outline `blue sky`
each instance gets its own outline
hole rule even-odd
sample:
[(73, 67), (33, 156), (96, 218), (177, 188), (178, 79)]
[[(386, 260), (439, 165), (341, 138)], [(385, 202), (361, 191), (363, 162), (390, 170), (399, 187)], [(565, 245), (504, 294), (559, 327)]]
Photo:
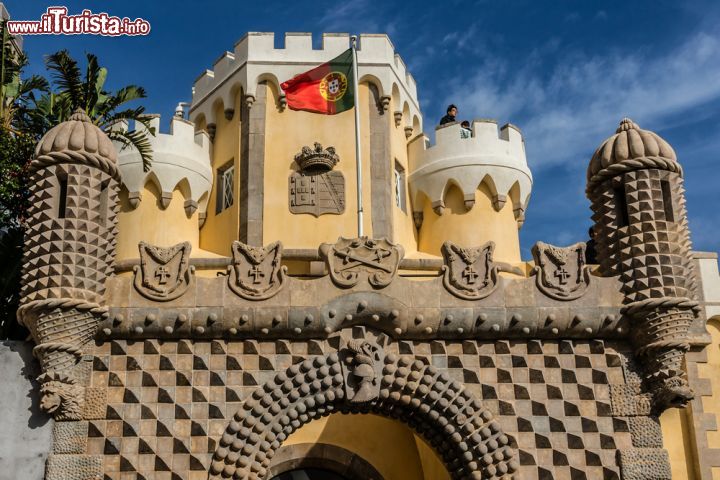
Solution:
[[(704, 0), (690, 2), (652, 1), (415, 1), (289, 2), (89, 1), (52, 2), (67, 6), (72, 14), (85, 9), (133, 18), (141, 17), (151, 22), (152, 30), (148, 37), (110, 38), (87, 36), (53, 36), (25, 37), (25, 49), (32, 63), (31, 73), (43, 73), (42, 56), (66, 47), (77, 57), (92, 51), (110, 71), (108, 84), (112, 89), (130, 83), (140, 84), (148, 90), (147, 111), (169, 117), (178, 101), (189, 100), (193, 80), (247, 31), (274, 31), (281, 41), (283, 32), (312, 31), (318, 43), (321, 32), (387, 33), (415, 77), (428, 134), (450, 101), (460, 106), (460, 118), (493, 118), (518, 125), (525, 135), (528, 160), (534, 175), (534, 187), (521, 236), (524, 257), (529, 257), (529, 249), (536, 240), (564, 245), (585, 239), (590, 222), (589, 204), (584, 195), (585, 171), (594, 149), (615, 130), (622, 116), (629, 116), (644, 128), (655, 131), (671, 143), (685, 169), (689, 216), (695, 250), (720, 251), (720, 175), (718, 171), (720, 136), (720, 1)], [(33, 0), (5, 1), (14, 20), (37, 20), (49, 4)]]

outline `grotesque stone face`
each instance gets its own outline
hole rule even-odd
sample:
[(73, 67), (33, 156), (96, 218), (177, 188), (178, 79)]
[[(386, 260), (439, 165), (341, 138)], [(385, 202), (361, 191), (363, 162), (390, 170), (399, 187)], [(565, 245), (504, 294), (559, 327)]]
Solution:
[(73, 384), (53, 380), (43, 384), (41, 388), (41, 395), (40, 406), (42, 410), (49, 414), (54, 416), (55, 420), (80, 420), (82, 417), (83, 387)]

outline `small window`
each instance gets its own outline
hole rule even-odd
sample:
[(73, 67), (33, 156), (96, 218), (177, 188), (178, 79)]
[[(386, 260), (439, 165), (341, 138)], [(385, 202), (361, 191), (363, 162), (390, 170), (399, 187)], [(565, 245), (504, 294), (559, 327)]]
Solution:
[(403, 168), (396, 159), (395, 164), (394, 172), (395, 192), (395, 202), (397, 207), (401, 209), (405, 213), (407, 213), (406, 200), (406, 176), (404, 168)]
[(216, 178), (218, 182), (217, 187), (216, 209), (216, 213), (219, 213), (233, 205), (234, 201), (234, 166), (232, 161), (218, 170)]
[(671, 188), (670, 184), (668, 180), (661, 180), (661, 189), (663, 201), (664, 210), (665, 214), (665, 220), (668, 222), (674, 222), (674, 212), (672, 195)]
[(58, 218), (66, 218), (67, 198), (67, 193), (68, 181), (67, 176), (63, 175), (58, 178), (59, 185), (58, 194), (58, 212), (57, 214)]
[(617, 216), (617, 224), (618, 228), (625, 227), (629, 225), (629, 218), (625, 193), (624, 186), (621, 185), (613, 188), (613, 192), (614, 196), (616, 212)]
[(101, 183), (100, 204), (99, 209), (101, 215), (99, 221), (101, 226), (107, 226), (107, 221), (109, 210), (108, 200), (109, 192), (109, 180), (106, 180)]

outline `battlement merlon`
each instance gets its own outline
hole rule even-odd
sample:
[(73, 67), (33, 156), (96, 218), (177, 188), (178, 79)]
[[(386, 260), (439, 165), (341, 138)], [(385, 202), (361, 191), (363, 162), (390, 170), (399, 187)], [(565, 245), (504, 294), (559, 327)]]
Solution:
[(503, 125), (498, 132), (497, 123), (493, 120), (474, 120), (473, 125), (473, 134), (471, 138), (461, 138), (461, 125), (456, 123), (441, 126), (436, 129), (436, 143), (430, 147), (427, 137), (419, 135), (409, 142), (409, 155), (410, 173), (408, 178), (415, 211), (422, 210), (421, 193), (427, 196), (431, 202), (442, 204), (446, 192), (451, 184), (459, 187), (466, 199), (474, 198), (474, 191), (484, 182), (491, 191), (496, 208), (501, 208), (508, 196), (512, 201), (515, 209), (521, 208), (525, 211), (532, 188), (532, 175), (527, 165), (524, 142), (521, 132), (518, 128), (510, 124)]
[[(179, 186), (186, 199), (187, 207), (191, 212), (199, 207), (201, 211), (205, 211), (213, 180), (210, 155), (210, 139), (205, 131), (195, 133), (194, 123), (175, 116), (171, 118), (169, 134), (160, 133), (160, 115), (152, 115), (148, 126), (155, 129), (155, 135), (148, 135), (153, 154), (152, 166), (149, 172), (143, 171), (141, 157), (135, 148), (122, 148), (118, 143), (118, 166), (121, 172), (123, 185), (127, 188), (131, 202), (136, 206), (140, 199), (140, 194), (148, 181), (153, 181), (162, 192), (163, 204), (170, 201), (173, 190)], [(144, 124), (136, 123), (135, 130), (148, 132)], [(122, 123), (114, 128), (127, 128), (127, 123)]]
[[(250, 103), (255, 96), (257, 83), (264, 81), (272, 82), (279, 89), (280, 83), (329, 60), (346, 50), (350, 44), (349, 35), (344, 33), (323, 33), (321, 49), (312, 49), (312, 33), (285, 33), (285, 48), (275, 48), (275, 37), (273, 33), (249, 32), (236, 43), (233, 52), (224, 52), (216, 61), (212, 70), (207, 70), (196, 79), (193, 88), (193, 98), (189, 117), (196, 122), (202, 117), (208, 125), (216, 122), (216, 105), (221, 102), (223, 111), (234, 109), (234, 97), (241, 90)], [(391, 96), (396, 91), (396, 110), (402, 112), (410, 111), (408, 117), (404, 121), (406, 126), (413, 126), (414, 116), (421, 122), (421, 117), (415, 81), (386, 34), (361, 34), (358, 51), (359, 82), (371, 81), (378, 87), (381, 96)]]

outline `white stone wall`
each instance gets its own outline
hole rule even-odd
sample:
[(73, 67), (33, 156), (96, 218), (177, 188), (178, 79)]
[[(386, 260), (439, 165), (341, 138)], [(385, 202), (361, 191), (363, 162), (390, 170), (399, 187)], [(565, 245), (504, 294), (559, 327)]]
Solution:
[[(141, 192), (148, 181), (155, 181), (162, 192), (164, 198), (171, 198), (171, 193), (181, 181), (187, 180), (190, 189), (188, 200), (194, 201), (201, 212), (205, 211), (213, 180), (213, 175), (210, 156), (210, 139), (204, 131), (196, 133), (192, 123), (177, 117), (171, 119), (169, 134), (159, 133), (161, 120), (158, 115), (150, 120), (150, 126), (155, 128), (156, 136), (148, 135), (153, 151), (152, 168), (147, 172), (143, 171), (142, 161), (138, 152), (132, 148), (121, 149), (121, 145), (116, 143), (118, 154), (118, 165), (122, 176), (122, 180), (132, 199)], [(144, 125), (138, 123), (136, 127), (145, 131)]]
[[(226, 52), (217, 59), (212, 70), (207, 70), (196, 79), (193, 89), (193, 98), (190, 110), (190, 119), (196, 121), (203, 117), (208, 125), (216, 123), (215, 107), (219, 102), (224, 110), (234, 108), (233, 98), (240, 91), (244, 92), (247, 101), (252, 102), (258, 82), (267, 81), (279, 86), (282, 82), (332, 59), (350, 47), (349, 34), (323, 34), (322, 49), (312, 49), (312, 35), (308, 33), (286, 33), (284, 48), (275, 48), (275, 38), (274, 33), (250, 32), (236, 43), (233, 52)], [(381, 96), (391, 96), (394, 89), (398, 94), (397, 105), (402, 106), (401, 110), (410, 112), (402, 118), (405, 126), (412, 127), (414, 121), (422, 126), (416, 83), (387, 36), (363, 34), (360, 38), (358, 53), (358, 70), (360, 82), (367, 80), (372, 82), (379, 88)]]
[(0, 394), (0, 404), (2, 408), (2, 428), (0, 428), (0, 480), (40, 480), (44, 478), (45, 462), (52, 446), (52, 432), (53, 420), (38, 409), (39, 397), (35, 379), (40, 373), (40, 368), (32, 353), (33, 344), (19, 341), (5, 341), (0, 344)]
[[(523, 136), (517, 127), (507, 124), (498, 131), (496, 121), (476, 120), (472, 124), (473, 134), (472, 138), (461, 138), (461, 127), (459, 123), (445, 125), (437, 128), (435, 145), (428, 147), (428, 139), (423, 136), (415, 138), (409, 146), (410, 171), (409, 180), (414, 210), (421, 211), (420, 194), (425, 194), (433, 203), (442, 201), (447, 188), (452, 184), (456, 184), (467, 197), (474, 196), (474, 192), (484, 180), (494, 195), (510, 197), (517, 208), (526, 208), (532, 187), (532, 176), (527, 164)], [(515, 183), (518, 187), (518, 198), (511, 198), (510, 192)]]

